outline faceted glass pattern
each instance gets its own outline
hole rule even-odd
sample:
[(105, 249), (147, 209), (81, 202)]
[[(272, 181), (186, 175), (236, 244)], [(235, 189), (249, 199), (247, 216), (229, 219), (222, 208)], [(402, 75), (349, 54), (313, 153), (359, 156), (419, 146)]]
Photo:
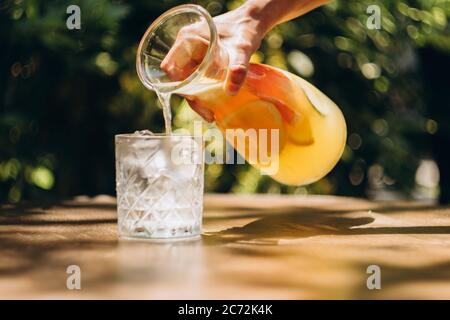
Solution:
[(203, 203), (203, 185), (204, 171), (202, 138), (190, 136), (129, 134), (116, 136), (116, 183), (119, 236), (127, 238), (173, 238), (197, 236), (201, 234)]

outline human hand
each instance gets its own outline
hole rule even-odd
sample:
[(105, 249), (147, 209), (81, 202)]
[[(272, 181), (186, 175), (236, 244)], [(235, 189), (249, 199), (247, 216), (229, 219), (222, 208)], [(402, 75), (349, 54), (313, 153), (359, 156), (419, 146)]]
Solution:
[[(230, 95), (237, 94), (245, 80), (251, 56), (259, 47), (266, 33), (277, 24), (290, 20), (328, 2), (330, 0), (247, 0), (244, 4), (236, 9), (216, 17), (213, 20), (216, 25), (220, 44), (227, 48), (229, 56), (229, 64), (224, 86), (225, 92)], [(162, 62), (161, 67), (173, 81), (180, 81), (186, 79), (201, 63), (207, 51), (209, 43), (209, 30), (205, 24), (195, 24), (180, 29), (174, 44)], [(186, 98), (190, 106), (206, 120), (210, 122), (214, 120), (214, 115), (211, 110), (199, 106), (194, 99)]]
[[(226, 48), (229, 55), (229, 64), (224, 86), (225, 91), (230, 95), (236, 95), (245, 80), (251, 55), (258, 49), (263, 38), (266, 32), (262, 21), (256, 17), (251, 15), (246, 6), (242, 6), (234, 10), (213, 18), (217, 29), (220, 44)], [(189, 76), (199, 65), (202, 61), (207, 51), (209, 43), (209, 31), (205, 24), (195, 24), (182, 28), (179, 32), (173, 46), (162, 62), (161, 67), (168, 75), (172, 80), (179, 81), (183, 80)]]

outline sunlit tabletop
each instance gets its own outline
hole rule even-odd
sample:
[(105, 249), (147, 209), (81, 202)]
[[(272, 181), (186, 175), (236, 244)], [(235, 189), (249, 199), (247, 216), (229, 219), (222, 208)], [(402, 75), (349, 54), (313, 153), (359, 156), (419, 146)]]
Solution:
[[(79, 197), (72, 200), (52, 203), (24, 204), (19, 206), (3, 205), (0, 210), (0, 298), (127, 299), (287, 299), (330, 298), (347, 299), (450, 298), (450, 208), (409, 202), (371, 202), (366, 200), (340, 197), (259, 195), (247, 196), (225, 195), (206, 195), (203, 234), (201, 240), (158, 243), (138, 241), (119, 241), (117, 235), (115, 199), (107, 196)], [(79, 266), (81, 289), (68, 289), (68, 266)], [(367, 287), (372, 274), (369, 266), (379, 266), (380, 289)]]

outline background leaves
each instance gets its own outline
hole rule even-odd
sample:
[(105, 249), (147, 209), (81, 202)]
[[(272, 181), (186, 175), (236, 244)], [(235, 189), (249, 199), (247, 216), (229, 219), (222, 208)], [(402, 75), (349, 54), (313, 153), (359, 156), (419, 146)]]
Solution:
[[(428, 196), (435, 197), (439, 190), (433, 175), (433, 162), (427, 162), (424, 178), (417, 180), (417, 169), (424, 159), (434, 159), (439, 165), (441, 182), (440, 193), (443, 201), (448, 201), (450, 177), (447, 166), (450, 161), (447, 149), (450, 144), (449, 60), (450, 50), (450, 1), (347, 0), (337, 1), (272, 30), (252, 60), (277, 66), (298, 74), (314, 84), (328, 95), (342, 108), (348, 123), (348, 142), (342, 159), (333, 172), (319, 182), (307, 187), (290, 187), (280, 185), (249, 166), (211, 165), (206, 168), (206, 191), (226, 192), (315, 193), (379, 197), (387, 192), (394, 197)], [(163, 120), (154, 95), (140, 84), (135, 72), (135, 52), (141, 36), (151, 21), (165, 11), (184, 1), (65, 1), (9, 0), (0, 3), (0, 200), (14, 202), (24, 199), (33, 199), (70, 197), (79, 194), (114, 194), (114, 134), (149, 128), (154, 132), (163, 131)], [(188, 127), (196, 115), (174, 98), (174, 127)], [(81, 7), (82, 30), (67, 30), (66, 25), (66, 9), (72, 3)], [(241, 1), (196, 1), (215, 15), (236, 7)], [(366, 25), (368, 5), (379, 5), (382, 15), (381, 30), (369, 30)]]

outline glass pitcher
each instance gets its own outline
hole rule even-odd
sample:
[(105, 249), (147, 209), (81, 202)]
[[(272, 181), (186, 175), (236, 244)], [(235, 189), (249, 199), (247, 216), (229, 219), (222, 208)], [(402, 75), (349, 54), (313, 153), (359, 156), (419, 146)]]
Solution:
[[(324, 94), (305, 80), (289, 72), (263, 64), (250, 64), (244, 85), (235, 96), (226, 95), (223, 85), (227, 74), (229, 60), (227, 50), (221, 43), (212, 18), (206, 10), (196, 5), (182, 5), (169, 10), (153, 22), (145, 33), (138, 47), (136, 65), (139, 78), (147, 88), (155, 91), (160, 95), (177, 94), (183, 96), (190, 102), (211, 112), (216, 125), (223, 133), (229, 143), (251, 164), (281, 183), (292, 185), (304, 185), (317, 181), (331, 171), (341, 156), (346, 142), (346, 124), (340, 109)], [(171, 79), (161, 68), (162, 62), (174, 44), (180, 30), (189, 32), (196, 29), (206, 34), (209, 42), (206, 52), (193, 71), (181, 79)], [(269, 162), (258, 149), (262, 149), (271, 156)], [(240, 139), (244, 134), (244, 143)]]

